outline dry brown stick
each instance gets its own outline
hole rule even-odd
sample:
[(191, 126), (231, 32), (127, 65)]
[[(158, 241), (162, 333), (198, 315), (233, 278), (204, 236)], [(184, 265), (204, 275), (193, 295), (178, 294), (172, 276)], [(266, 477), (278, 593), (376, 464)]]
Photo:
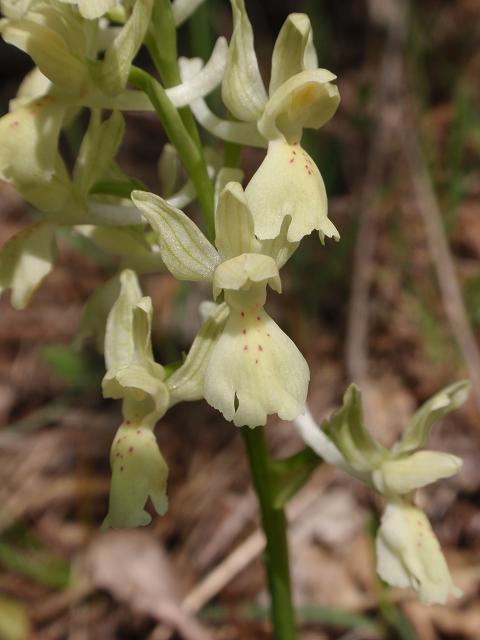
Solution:
[(466, 311), (462, 294), (442, 220), (441, 212), (421, 145), (415, 110), (411, 100), (405, 97), (404, 119), (397, 132), (409, 171), (417, 207), (423, 221), (427, 240), (438, 282), (443, 304), (452, 333), (466, 364), (471, 381), (477, 408), (480, 412), (480, 351)]
[[(404, 37), (404, 22), (401, 13), (405, 8), (399, 4), (392, 2), (388, 12), (380, 17), (387, 22), (387, 35), (380, 68), (379, 90), (377, 100), (378, 123), (368, 159), (366, 176), (360, 200), (359, 215), (359, 226), (354, 255), (352, 285), (348, 317), (346, 347), (346, 365), (348, 377), (359, 384), (365, 386), (368, 380), (368, 322), (369, 292), (373, 271), (373, 260), (376, 242), (376, 229), (377, 193), (384, 172), (393, 132), (399, 117), (398, 105), (400, 92), (402, 87), (402, 44)], [(373, 13), (373, 3), (370, 9)]]

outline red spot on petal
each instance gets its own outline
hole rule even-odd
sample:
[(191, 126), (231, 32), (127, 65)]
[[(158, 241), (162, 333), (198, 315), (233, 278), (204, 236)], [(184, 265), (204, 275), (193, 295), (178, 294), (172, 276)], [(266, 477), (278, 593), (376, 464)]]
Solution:
[(130, 446), (128, 450), (130, 453), (134, 451), (134, 447), (132, 446)]
[(122, 465), (120, 468), (120, 472), (123, 472), (124, 468)]
[(246, 335), (246, 329), (243, 329), (242, 332), (243, 335)]
[(263, 349), (262, 345), (258, 345), (258, 349), (259, 351), (263, 351)]
[(241, 316), (244, 317), (245, 317), (245, 314), (242, 310), (241, 312)]
[(291, 158), (289, 161), (290, 164), (294, 162), (294, 158)]
[(126, 425), (130, 425), (131, 423), (128, 419), (126, 422)]
[(19, 122), (18, 121), (14, 121), (10, 123), (9, 128), (14, 129), (18, 127), (19, 126)]
[(244, 345), (244, 351), (247, 351), (248, 349), (248, 345)]
[(258, 359), (256, 359), (255, 362), (255, 364), (258, 364)]
[(296, 155), (296, 151), (294, 150), (292, 151), (293, 155)]
[(258, 316), (256, 317), (257, 321), (260, 321), (262, 319), (260, 318), (262, 317)]
[(272, 337), (271, 336), (268, 332), (267, 335), (268, 337)]

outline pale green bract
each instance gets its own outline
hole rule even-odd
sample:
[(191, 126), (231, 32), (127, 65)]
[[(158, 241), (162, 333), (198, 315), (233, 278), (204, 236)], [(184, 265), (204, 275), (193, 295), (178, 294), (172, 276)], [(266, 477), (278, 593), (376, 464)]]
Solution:
[(216, 236), (216, 250), (186, 215), (161, 198), (146, 192), (136, 191), (132, 192), (132, 200), (156, 232), (163, 259), (167, 267), (177, 279), (212, 281), (214, 298), (223, 290), (229, 314), (225, 328), (214, 344), (205, 372), (203, 387), (203, 394), (208, 403), (222, 412), (226, 419), (239, 426), (247, 425), (251, 427), (265, 424), (268, 415), (274, 413), (285, 419), (292, 419), (303, 411), (309, 380), (308, 366), (294, 344), (279, 328), (264, 311), (267, 285), (280, 292), (279, 266), (283, 265), (296, 247), (284, 237), (281, 246), (271, 240), (263, 243), (256, 238), (253, 231), (253, 221), (241, 184), (230, 181), (219, 195), (215, 216)]
[(434, 423), (465, 401), (470, 385), (469, 381), (460, 381), (439, 392), (419, 409), (409, 423), (398, 443), (388, 450), (373, 438), (364, 425), (360, 392), (354, 384), (345, 392), (343, 406), (319, 427), (308, 412), (296, 420), (296, 425), (305, 442), (328, 461), (375, 489), (386, 498), (386, 506), (376, 538), (377, 570), (382, 579), (394, 586), (413, 588), (425, 604), (445, 603), (450, 593), (458, 598), (463, 594), (453, 582), (438, 542), (425, 514), (414, 503), (414, 493), (417, 489), (457, 473), (462, 465), (461, 459), (451, 454), (418, 449), (424, 446)]

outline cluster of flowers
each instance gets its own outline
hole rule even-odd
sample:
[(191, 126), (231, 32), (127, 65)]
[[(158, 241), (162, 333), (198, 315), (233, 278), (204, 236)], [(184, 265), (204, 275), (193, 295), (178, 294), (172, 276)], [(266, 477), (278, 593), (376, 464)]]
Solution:
[[(152, 111), (152, 103), (144, 92), (126, 88), (133, 60), (143, 43), (155, 37), (152, 25), (154, 0), (3, 0), (0, 32), (4, 40), (29, 54), (36, 66), (23, 82), (8, 114), (0, 119), (0, 178), (11, 183), (26, 200), (45, 215), (42, 221), (21, 231), (4, 246), (0, 255), (0, 290), (11, 288), (13, 306), (23, 308), (54, 264), (58, 229), (69, 226), (104, 251), (119, 257), (121, 272), (95, 293), (87, 305), (80, 328), (83, 335), (94, 334), (105, 356), (107, 372), (103, 382), (104, 396), (121, 399), (124, 419), (111, 448), (112, 483), (106, 526), (134, 527), (151, 521), (144, 507), (149, 497), (158, 513), (165, 513), (168, 469), (152, 433), (156, 423), (174, 403), (203, 398), (237, 426), (263, 426), (271, 413), (291, 421), (304, 414), (310, 370), (299, 350), (264, 310), (268, 287), (281, 293), (280, 271), (304, 237), (317, 230), (323, 243), (325, 237), (339, 239), (337, 230), (328, 218), (325, 187), (317, 166), (301, 145), (304, 128), (318, 129), (334, 115), (340, 101), (334, 74), (318, 67), (308, 16), (292, 13), (285, 21), (273, 49), (268, 93), (260, 74), (244, 0), (232, 0), (234, 30), (229, 44), (220, 37), (207, 64), (198, 59), (179, 59), (181, 83), (164, 91), (175, 108), (189, 106), (199, 124), (219, 139), (267, 149), (265, 158), (244, 190), (240, 171), (224, 168), (213, 150), (206, 153), (209, 176), (215, 180), (215, 246), (182, 210), (197, 195), (190, 179), (176, 191), (176, 149), (166, 144), (158, 161), (163, 197), (135, 189), (130, 198), (103, 192), (99, 185), (109, 180), (130, 181), (114, 161), (125, 131), (122, 111)], [(457, 471), (459, 462), (450, 455), (411, 453), (425, 442), (400, 447), (393, 457), (368, 438), (356, 417), (350, 417), (352, 403), (358, 403), (357, 393), (350, 390), (344, 410), (321, 434), (338, 453), (334, 458), (387, 496), (389, 506), (379, 536), (379, 571), (390, 582), (404, 585), (403, 574), (410, 561), (401, 548), (408, 540), (404, 536), (397, 545), (388, 534), (401, 507), (403, 521), (421, 521), (430, 555), (436, 542), (423, 517), (404, 496), (417, 487)], [(203, 323), (182, 365), (173, 371), (154, 362), (151, 345), (152, 300), (142, 295), (136, 274), (166, 268), (179, 280), (211, 282), (214, 301), (202, 305)], [(59, 149), (59, 136), (84, 107), (90, 110), (90, 118), (73, 171), (69, 172)], [(235, 119), (223, 120), (210, 111), (204, 97), (220, 84), (223, 102)], [(170, 8), (175, 25), (182, 24), (199, 4), (199, 0), (174, 0)], [(439, 569), (430, 581), (445, 580), (449, 573), (438, 549)], [(430, 599), (439, 600), (446, 592), (441, 587)]]

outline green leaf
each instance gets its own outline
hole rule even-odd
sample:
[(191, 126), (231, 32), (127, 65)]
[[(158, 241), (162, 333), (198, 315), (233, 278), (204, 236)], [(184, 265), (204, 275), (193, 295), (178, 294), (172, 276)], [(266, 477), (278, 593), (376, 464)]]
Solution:
[(285, 459), (271, 460), (271, 471), (275, 478), (275, 482), (273, 486), (273, 507), (281, 510), (287, 503), (303, 486), (307, 481), (312, 473), (323, 460), (311, 449), (308, 447)]
[(9, 544), (2, 542), (0, 545), (0, 564), (9, 569), (34, 581), (42, 585), (57, 589), (64, 589), (68, 586), (70, 579), (70, 564), (61, 557), (52, 554), (45, 550), (25, 549), (16, 548)]
[(89, 389), (96, 388), (101, 381), (103, 373), (102, 369), (87, 354), (74, 352), (71, 348), (61, 345), (50, 345), (41, 348), (41, 355), (56, 375), (59, 378), (70, 386), (76, 389)]

